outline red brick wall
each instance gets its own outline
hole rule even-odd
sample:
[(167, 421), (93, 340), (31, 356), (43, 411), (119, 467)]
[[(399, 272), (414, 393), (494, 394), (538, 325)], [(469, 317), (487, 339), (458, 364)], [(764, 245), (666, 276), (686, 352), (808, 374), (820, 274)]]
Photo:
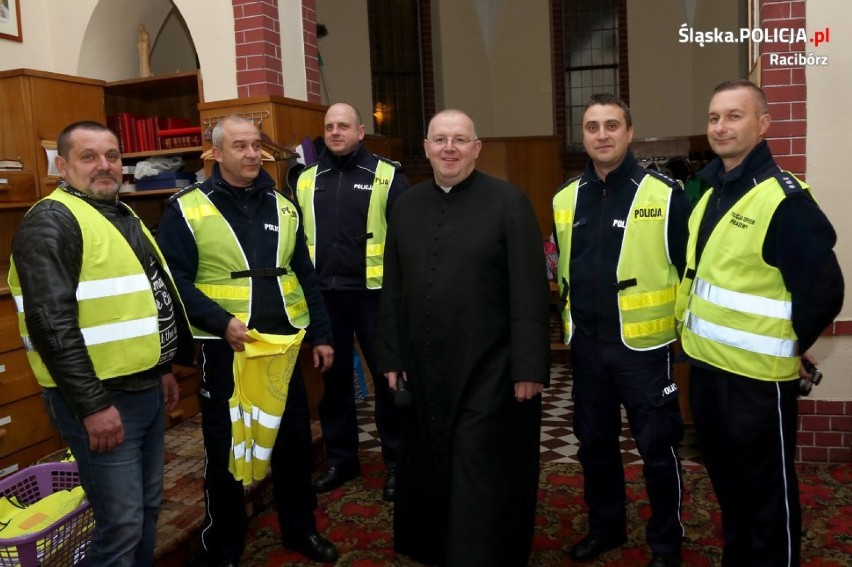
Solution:
[[(808, 43), (803, 41), (788, 43), (756, 43), (761, 57), (761, 84), (766, 94), (772, 121), (767, 139), (775, 158), (781, 167), (802, 177), (806, 174), (807, 88), (804, 65), (772, 66), (768, 54), (775, 53), (781, 56), (799, 53), (807, 55)], [(798, 402), (799, 412), (797, 462), (852, 462), (852, 401), (813, 400), (804, 398)], [(781, 28), (806, 28), (805, 11), (805, 0), (760, 0), (760, 27), (766, 30)], [(836, 321), (823, 334), (852, 335), (852, 321)]]
[[(767, 139), (774, 156), (781, 167), (801, 177), (806, 174), (806, 110), (807, 90), (804, 65), (778, 66), (771, 66), (768, 53), (777, 53), (782, 56), (797, 53), (805, 53), (807, 46), (806, 42), (788, 43), (756, 43), (761, 59), (761, 84), (766, 95), (772, 120)], [(805, 28), (805, 0), (760, 0), (760, 27), (766, 30), (781, 28)]]
[(321, 90), (320, 83), (321, 79), (319, 63), (319, 54), (316, 30), (317, 19), (316, 6), (316, 0), (302, 0), (303, 33), (305, 54), (305, 61), (307, 92), (307, 98), (308, 102), (321, 103)]
[(280, 27), (278, 7), (278, 0), (232, 0), (235, 28), (238, 97), (244, 97), (262, 95), (276, 95), (280, 96), (284, 95), (280, 38)]
[(852, 401), (845, 401), (800, 399), (798, 404), (799, 412), (797, 462), (852, 462)]

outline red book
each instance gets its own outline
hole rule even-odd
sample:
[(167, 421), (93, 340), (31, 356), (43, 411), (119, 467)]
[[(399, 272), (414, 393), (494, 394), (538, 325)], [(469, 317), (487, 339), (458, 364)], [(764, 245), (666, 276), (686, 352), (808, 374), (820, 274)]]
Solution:
[(135, 121), (133, 114), (126, 112), (120, 112), (118, 117), (121, 133), (121, 148), (124, 153), (131, 153), (136, 151)]

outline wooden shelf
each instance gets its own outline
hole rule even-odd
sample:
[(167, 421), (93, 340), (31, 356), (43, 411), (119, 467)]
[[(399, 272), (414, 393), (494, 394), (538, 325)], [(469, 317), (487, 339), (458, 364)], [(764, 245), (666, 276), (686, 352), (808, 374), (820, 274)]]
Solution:
[(14, 201), (12, 202), (0, 202), (0, 210), (29, 209), (37, 201)]
[(202, 146), (194, 146), (190, 147), (178, 148), (126, 153), (122, 154), (122, 159), (126, 159), (163, 156), (192, 154), (196, 153), (200, 155), (203, 151)]

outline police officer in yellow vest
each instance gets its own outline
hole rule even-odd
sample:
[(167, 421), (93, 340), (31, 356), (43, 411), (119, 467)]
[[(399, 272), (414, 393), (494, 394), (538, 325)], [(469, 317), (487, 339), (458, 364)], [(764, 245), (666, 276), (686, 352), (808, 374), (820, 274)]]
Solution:
[[(306, 329), (306, 342), (312, 344), (314, 363), (322, 372), (329, 368), (333, 359), (331, 328), (304, 239), (302, 220), (296, 205), (276, 190), (274, 179), (261, 168), (261, 137), (255, 124), (236, 115), (221, 119), (212, 130), (214, 164), (211, 177), (203, 183), (191, 186), (172, 197), (159, 226), (157, 238), (175, 278), (196, 337), (201, 340), (202, 385), (200, 395), (206, 458), (205, 477), (206, 516), (201, 539), (212, 565), (236, 564), (243, 553), (246, 523), (242, 484), (228, 472), (232, 433), (229, 399), (234, 391), (234, 352), (244, 352), (247, 330), (287, 336)], [(312, 459), (309, 417), (304, 381), (297, 367), (289, 383), (287, 403), (271, 455), (272, 480), (283, 545), (320, 562), (334, 562), (338, 555), (335, 546), (318, 533), (315, 519), (316, 497), (311, 484)]]
[(180, 395), (172, 371), (172, 361), (192, 364), (193, 348), (188, 322), (166, 264), (150, 233), (130, 208), (116, 200), (123, 170), (116, 135), (100, 123), (87, 121), (70, 124), (58, 135), (56, 164), (61, 180), (59, 187), (28, 210), (13, 241), (9, 285), (19, 312), (19, 327), (33, 372), (44, 389), (44, 400), (51, 418), (74, 455), (79, 468), (81, 484), (92, 507), (96, 523), (89, 560), (92, 565), (153, 565), (157, 519), (162, 495), (165, 415), (174, 408)]
[(325, 390), (319, 409), (328, 467), (315, 481), (316, 492), (327, 492), (360, 475), (358, 451), (359, 443), (353, 382), (353, 345), (355, 336), (374, 381), (375, 403), (375, 420), (387, 473), (383, 493), (384, 500), (393, 500), (396, 484), (395, 471), (399, 438), (399, 423), (392, 396), (385, 377), (376, 371), (375, 341), (377, 332), (379, 301), (382, 286), (384, 246), (388, 215), (395, 200), (409, 185), (398, 163), (372, 154), (361, 144), (366, 130), (357, 109), (345, 102), (330, 105), (324, 120), (324, 150), (320, 153), (318, 162), (305, 169), (299, 177), (296, 194), (304, 216), (305, 234), (332, 324), (336, 354), (334, 366), (325, 374)]
[(573, 366), (574, 431), (580, 443), (578, 457), (584, 469), (584, 495), (589, 515), (589, 533), (572, 547), (569, 553), (573, 561), (587, 561), (626, 542), (625, 483), (619, 439), (622, 430), (621, 405), (625, 408), (634, 439), (644, 462), (644, 471), (652, 512), (645, 534), (653, 555), (650, 566), (680, 565), (681, 544), (684, 533), (680, 518), (682, 491), (680, 462), (676, 450), (684, 432), (672, 372), (670, 345), (676, 338), (674, 310), (676, 288), (683, 265), (689, 204), (678, 183), (654, 171), (643, 170), (628, 149), (633, 133), (630, 110), (620, 98), (610, 94), (595, 94), (588, 100), (583, 117), (583, 145), (591, 158), (582, 175), (565, 183), (553, 200), (556, 242), (560, 251), (557, 278), (563, 306), (564, 340), (571, 343)]
[(770, 124), (765, 94), (747, 80), (734, 80), (717, 85), (709, 105), (708, 141), (718, 157), (698, 174), (712, 187), (700, 200), (690, 218), (686, 270), (676, 304), (684, 351), (690, 360), (690, 394), (695, 425), (703, 457), (721, 508), (725, 542), (722, 565), (798, 565), (800, 560), (801, 516), (795, 465), (798, 385), (801, 358), (841, 309), (844, 286), (839, 266), (832, 249), (837, 238), (831, 225), (814, 200), (807, 185), (778, 167), (764, 138)]

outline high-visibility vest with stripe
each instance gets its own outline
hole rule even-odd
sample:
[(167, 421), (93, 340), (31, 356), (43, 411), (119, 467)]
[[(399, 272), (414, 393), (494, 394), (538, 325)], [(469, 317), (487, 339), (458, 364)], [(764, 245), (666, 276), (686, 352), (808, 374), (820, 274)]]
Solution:
[[(158, 312), (149, 278), (124, 236), (99, 212), (84, 200), (61, 189), (56, 189), (46, 198), (62, 202), (77, 219), (82, 234), (83, 250), (81, 269), (76, 295), (78, 310), (78, 323), (96, 374), (102, 380), (149, 370), (156, 365), (160, 356), (160, 340)], [(34, 375), (43, 387), (56, 387), (55, 382), (31, 342), (25, 320), (24, 303), (16, 266), (12, 257), (8, 282), (17, 307), (19, 328)], [(166, 263), (148, 230), (140, 223), (142, 230), (154, 250), (166, 277), (171, 278)]]
[[(368, 236), (365, 249), (366, 283), (367, 289), (381, 289), (383, 280), (383, 257), (387, 231), (386, 214), (388, 195), (395, 173), (395, 167), (379, 158), (372, 187), (368, 211), (366, 228)], [(302, 172), (298, 180), (296, 196), (303, 213), (306, 239), (312, 261), (316, 264), (316, 227), (314, 201), (315, 182), (318, 164), (313, 164)]]
[[(667, 244), (668, 214), (672, 190), (667, 184), (649, 174), (645, 176), (637, 189), (625, 223), (625, 228), (616, 273), (618, 288), (618, 305), (622, 343), (634, 350), (649, 350), (673, 342), (676, 338), (674, 310), (678, 278), (677, 271), (671, 262)], [(555, 232), (559, 248), (557, 279), (561, 296), (565, 302), (562, 314), (564, 342), (569, 343), (573, 333), (570, 296), (570, 268), (572, 232), (580, 180), (579, 178), (557, 193), (553, 201)]]
[[(195, 279), (195, 287), (246, 325), (250, 324), (252, 285), (252, 277), (232, 277), (232, 273), (249, 271), (249, 262), (231, 226), (212, 202), (201, 190), (197, 189), (179, 195), (177, 199), (183, 216), (195, 238), (198, 251), (198, 267)], [(283, 273), (278, 274), (279, 288), (289, 322), (296, 328), (306, 328), (310, 321), (308, 308), (303, 291), (297, 277), (290, 267), (299, 220), (295, 205), (275, 191), (277, 202), (278, 228), (277, 266)], [(215, 338), (212, 334), (193, 326), (193, 336), (200, 339)]]
[(245, 351), (235, 353), (233, 367), (235, 387), (229, 405), (232, 428), (232, 444), (229, 459), (229, 470), (235, 479), (247, 485), (266, 476), (272, 452), (286, 405), (289, 385), (298, 357), (300, 344), (305, 334), (304, 329), (293, 335), (281, 335), (265, 334), (251, 330), (246, 334), (255, 341), (245, 343)]
[(709, 190), (702, 197), (690, 217), (690, 233), (687, 250), (687, 271), (678, 293), (676, 312), (685, 353), (692, 358), (732, 373), (766, 381), (783, 381), (797, 378), (800, 363), (797, 338), (792, 325), (792, 301), (779, 270), (764, 261), (762, 252), (768, 226), (776, 209), (787, 195), (774, 177), (761, 182), (742, 197), (715, 226), (705, 245), (700, 262), (696, 268), (696, 247), (698, 231), (714, 189)]

